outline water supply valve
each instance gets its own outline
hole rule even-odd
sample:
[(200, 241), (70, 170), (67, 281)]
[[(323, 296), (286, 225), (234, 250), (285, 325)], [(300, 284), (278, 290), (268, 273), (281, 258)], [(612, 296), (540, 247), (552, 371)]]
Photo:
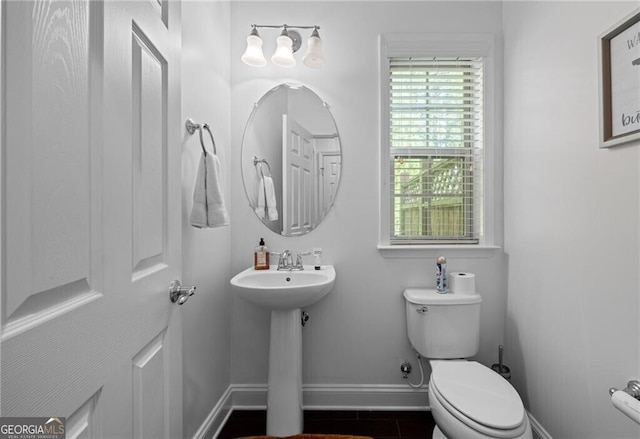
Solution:
[(405, 361), (400, 366), (403, 377), (405, 378), (411, 373), (412, 367), (410, 363), (406, 361)]

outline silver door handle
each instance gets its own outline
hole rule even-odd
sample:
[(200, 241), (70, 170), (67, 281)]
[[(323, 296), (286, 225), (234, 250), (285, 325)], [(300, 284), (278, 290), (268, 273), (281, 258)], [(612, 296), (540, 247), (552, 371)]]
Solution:
[(187, 301), (189, 297), (195, 294), (196, 286), (183, 286), (179, 280), (175, 280), (170, 283), (169, 296), (170, 294), (170, 301), (179, 305), (183, 305)]

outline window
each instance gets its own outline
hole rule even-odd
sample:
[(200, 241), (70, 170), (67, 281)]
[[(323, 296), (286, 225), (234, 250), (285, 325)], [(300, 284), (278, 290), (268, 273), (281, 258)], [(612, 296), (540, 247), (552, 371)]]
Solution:
[(385, 258), (433, 256), (444, 253), (448, 256), (471, 257), (491, 257), (498, 248), (502, 229), (500, 203), (502, 196), (501, 178), (502, 144), (496, 142), (496, 134), (502, 125), (495, 99), (501, 95), (496, 85), (496, 63), (494, 34), (489, 33), (390, 33), (380, 35), (380, 192), (379, 249)]
[(482, 234), (483, 138), (483, 57), (454, 57), (438, 56), (434, 57), (389, 57), (389, 100), (388, 107), (389, 129), (388, 146), (389, 162), (390, 244), (477, 244)]

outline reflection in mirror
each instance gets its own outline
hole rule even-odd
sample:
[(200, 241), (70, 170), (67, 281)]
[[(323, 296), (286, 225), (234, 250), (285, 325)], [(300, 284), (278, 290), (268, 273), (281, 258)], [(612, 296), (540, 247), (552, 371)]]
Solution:
[(296, 236), (310, 232), (321, 222), (333, 204), (339, 183), (341, 168), (341, 145), (336, 125), (328, 106), (310, 89), (301, 85), (282, 84), (267, 92), (255, 106), (248, 120), (243, 137), (241, 157), (243, 182), (250, 206), (265, 225), (274, 232), (286, 236)]

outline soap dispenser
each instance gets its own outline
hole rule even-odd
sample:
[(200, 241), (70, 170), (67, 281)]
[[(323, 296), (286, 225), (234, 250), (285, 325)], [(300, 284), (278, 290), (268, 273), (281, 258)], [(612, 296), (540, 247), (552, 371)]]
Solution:
[(266, 246), (263, 238), (261, 238), (259, 244), (254, 251), (254, 270), (269, 270), (269, 252)]

